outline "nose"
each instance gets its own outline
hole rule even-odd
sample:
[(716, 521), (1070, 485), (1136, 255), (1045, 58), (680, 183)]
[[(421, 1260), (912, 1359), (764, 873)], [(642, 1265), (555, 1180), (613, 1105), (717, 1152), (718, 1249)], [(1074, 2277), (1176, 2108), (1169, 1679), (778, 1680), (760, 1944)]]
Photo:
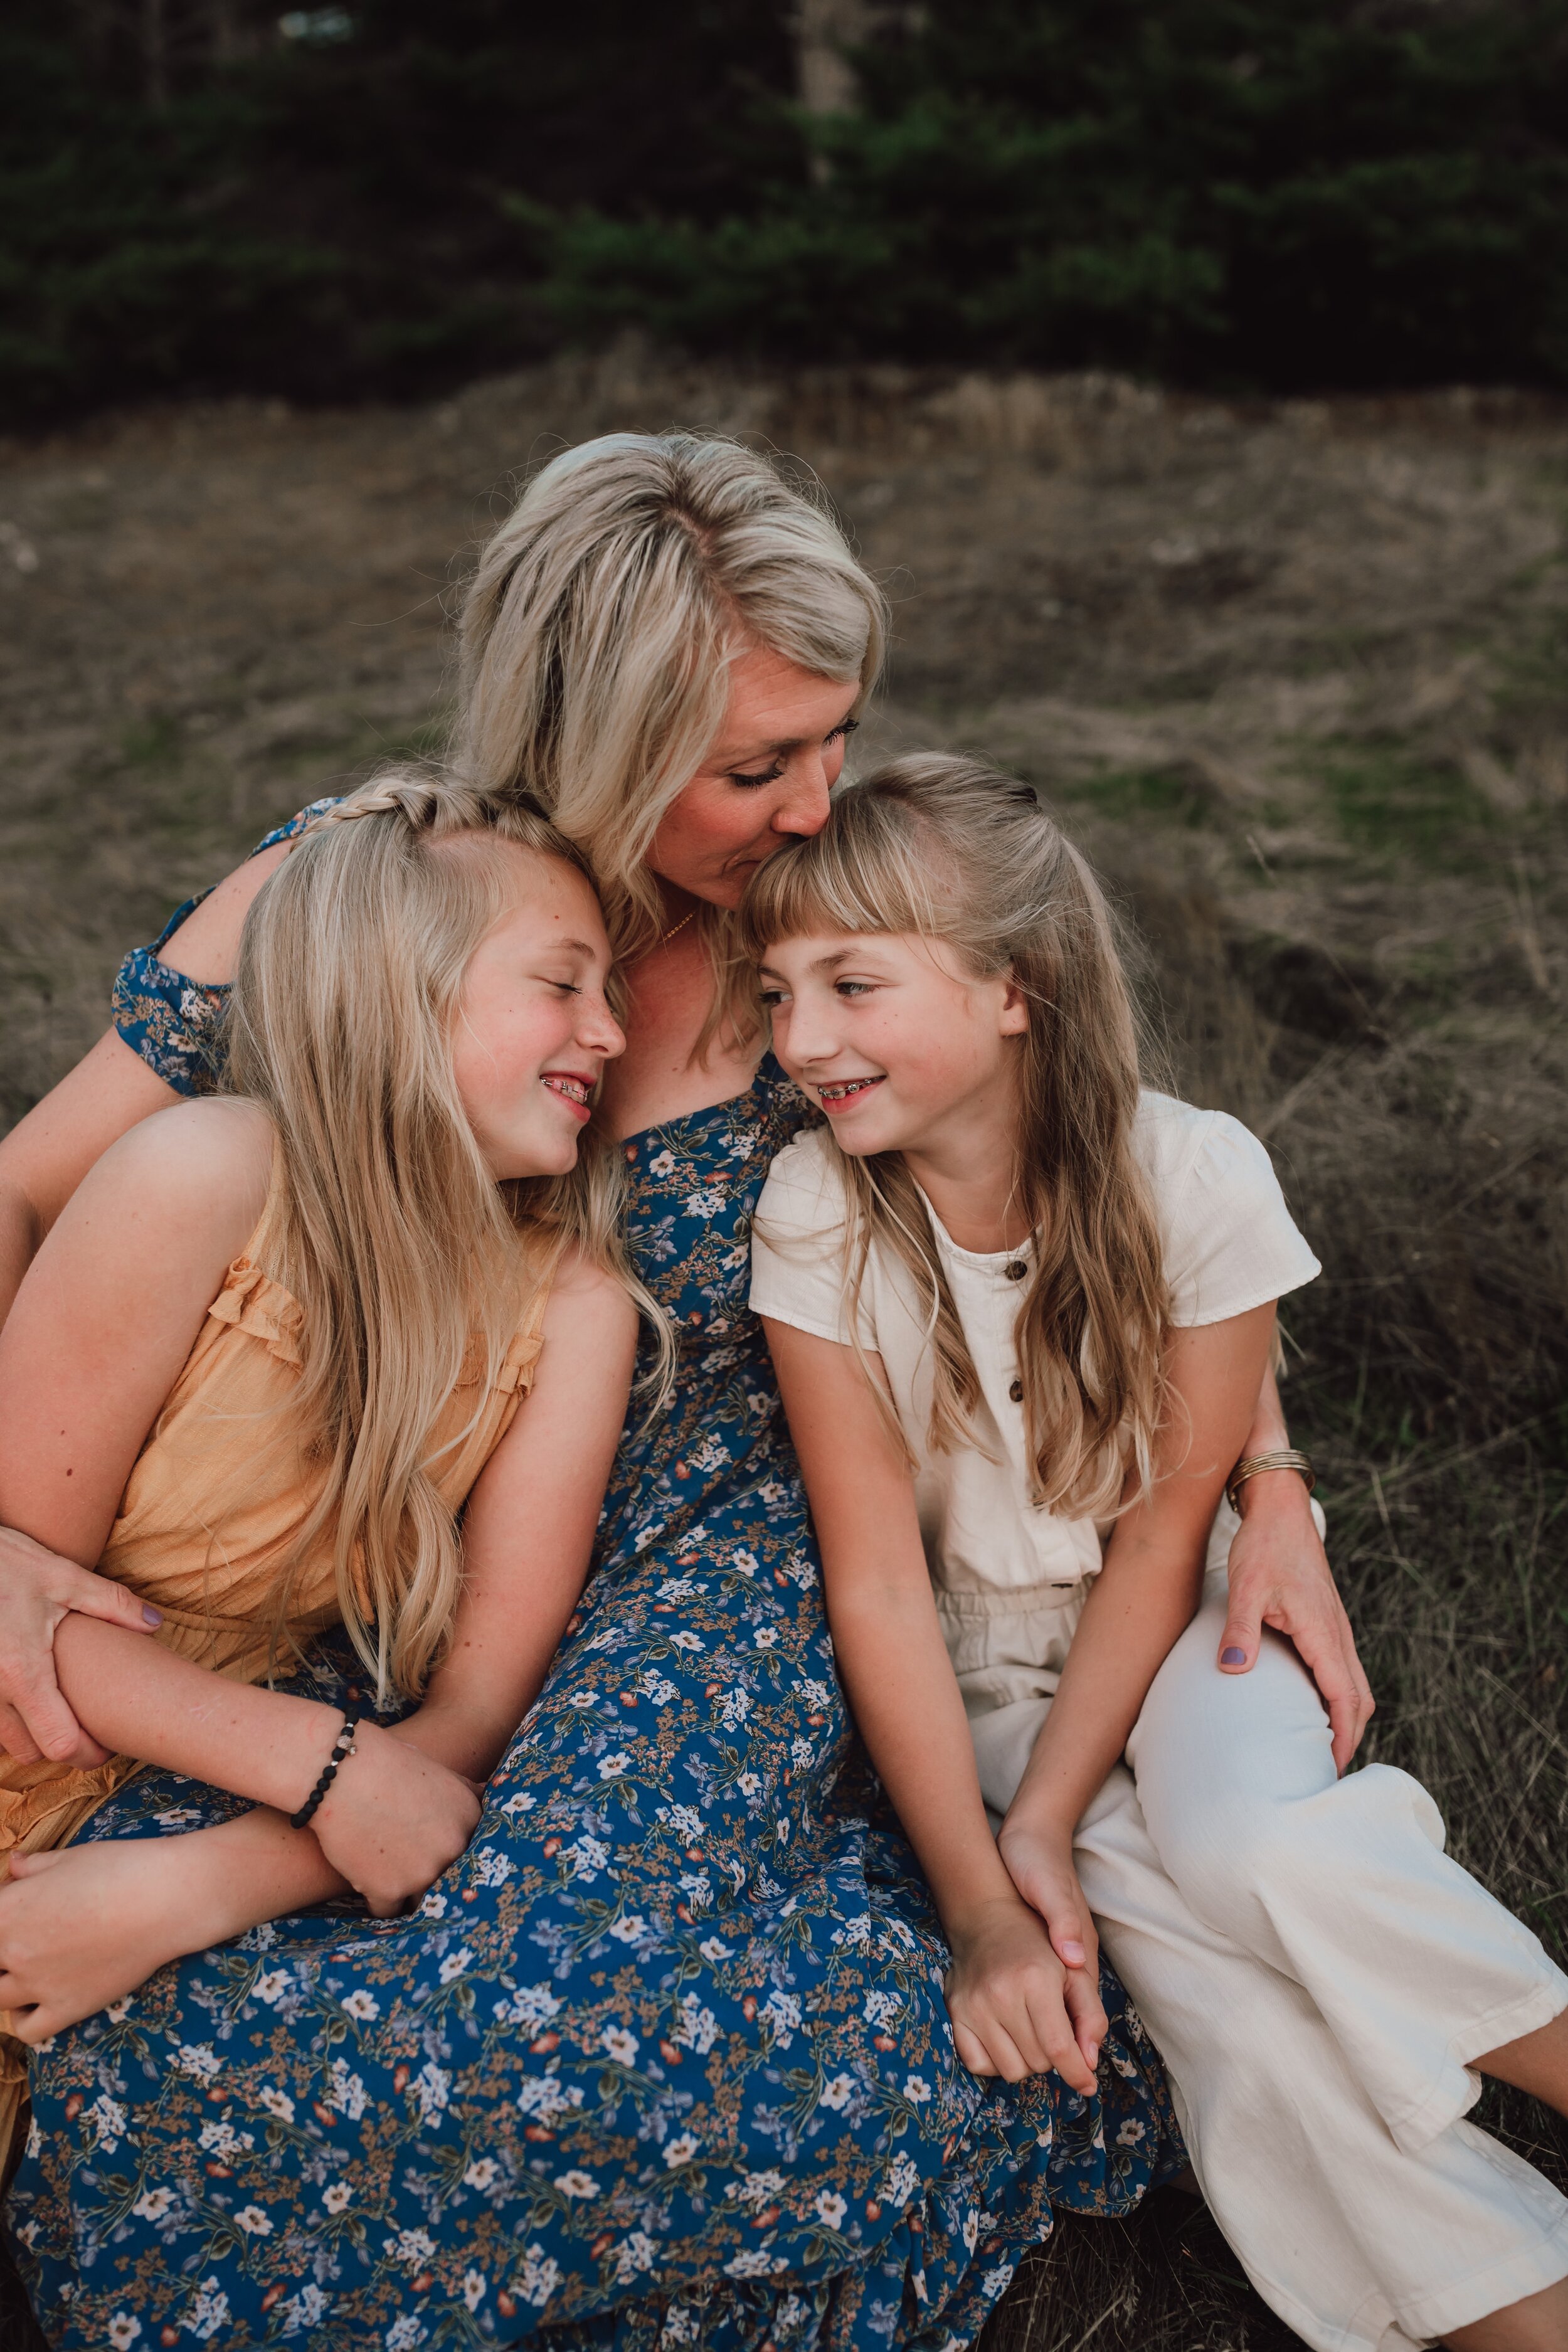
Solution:
[(812, 1066), (828, 1064), (837, 1053), (838, 1042), (831, 1017), (832, 999), (825, 1000), (814, 990), (794, 995), (789, 1002), (786, 1020), (781, 1024), (784, 1035), (777, 1041), (780, 1056), (792, 1068), (804, 1071)]
[(787, 790), (772, 819), (772, 829), (784, 835), (807, 838), (821, 831), (827, 821), (830, 806), (830, 779), (821, 749), (801, 756), (787, 773)]
[(625, 1032), (612, 1012), (605, 998), (600, 997), (591, 1002), (584, 999), (582, 1016), (578, 1024), (578, 1043), (586, 1049), (608, 1059), (618, 1057), (626, 1049), (626, 1040)]

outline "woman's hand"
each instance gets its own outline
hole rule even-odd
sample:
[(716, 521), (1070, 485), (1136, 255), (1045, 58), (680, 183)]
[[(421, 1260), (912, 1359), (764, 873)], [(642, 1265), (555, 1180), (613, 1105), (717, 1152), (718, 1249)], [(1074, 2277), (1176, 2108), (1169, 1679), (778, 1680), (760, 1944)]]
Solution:
[(327, 1863), (363, 1896), (374, 1916), (395, 1916), (411, 1899), (418, 1897), (465, 1849), (480, 1815), (480, 1801), (473, 1784), (424, 1753), (413, 1743), (371, 1723), (361, 1722), (355, 1736), (355, 1753), (342, 1763), (310, 1824)]
[(15, 1529), (0, 1527), (0, 1748), (22, 1764), (48, 1760), (70, 1767), (89, 1768), (105, 1762), (106, 1751), (84, 1732), (59, 1689), (54, 1664), (53, 1640), (62, 1619), (74, 1611), (143, 1634), (163, 1621), (129, 1591), (56, 1553)]
[(1087, 2095), (1095, 2091), (1098, 2053), (1108, 2026), (1094, 1979), (1083, 1969), (1064, 1967), (1039, 1917), (1022, 1901), (1005, 1897), (984, 1906), (950, 1937), (953, 1959), (944, 1988), (958, 2057), (973, 2074), (1017, 2082), (1031, 2074), (1055, 2070), (1073, 2088)]
[(197, 1867), (199, 1839), (179, 1836), (91, 1844), (10, 1859), (11, 1883), (0, 1885), (0, 2008), (11, 2011), (6, 2025), (23, 2042), (35, 2045), (133, 1992), (165, 1962), (224, 1939), (234, 1928), (226, 1907)]
[(1292, 1643), (1318, 1686), (1330, 1717), (1335, 1769), (1343, 1774), (1358, 1748), (1375, 1704), (1304, 1487), (1296, 1472), (1283, 1471), (1253, 1476), (1240, 1488), (1241, 1527), (1232, 1542), (1228, 1559), (1229, 1607), (1217, 1660), (1222, 1673), (1248, 1673), (1258, 1657), (1263, 1626), (1272, 1627)]

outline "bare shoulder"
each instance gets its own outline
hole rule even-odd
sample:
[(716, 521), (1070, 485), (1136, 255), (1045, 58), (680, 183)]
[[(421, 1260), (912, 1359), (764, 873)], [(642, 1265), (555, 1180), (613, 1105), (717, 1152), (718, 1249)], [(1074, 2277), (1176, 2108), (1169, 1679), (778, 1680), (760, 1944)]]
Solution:
[(547, 1339), (590, 1325), (599, 1335), (620, 1329), (635, 1334), (638, 1310), (624, 1284), (613, 1274), (578, 1249), (571, 1248), (564, 1252), (557, 1266), (544, 1316), (543, 1328)]
[(258, 1221), (267, 1196), (272, 1166), (273, 1129), (264, 1112), (255, 1104), (238, 1100), (206, 1098), (178, 1103), (144, 1119), (110, 1147), (85, 1178), (70, 1207), (99, 1214), (110, 1201), (138, 1223), (176, 1223), (186, 1219), (202, 1228), (227, 1232), (239, 1225), (237, 1249)]
[(245, 917), (263, 884), (285, 859), (292, 844), (286, 841), (257, 853), (216, 886), (159, 950), (159, 961), (177, 972), (211, 985), (226, 983), (233, 978)]

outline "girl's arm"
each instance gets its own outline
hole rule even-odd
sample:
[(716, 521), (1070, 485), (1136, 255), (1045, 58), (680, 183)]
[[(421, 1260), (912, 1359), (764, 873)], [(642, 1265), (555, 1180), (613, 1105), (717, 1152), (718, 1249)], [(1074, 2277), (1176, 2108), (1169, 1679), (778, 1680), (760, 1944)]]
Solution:
[(851, 1349), (763, 1318), (821, 1546), (827, 1611), (838, 1668), (861, 1734), (931, 1888), (954, 1958), (946, 1991), (959, 2056), (973, 2072), (1016, 2079), (1053, 2067), (1079, 2090), (1090, 2091), (1105, 2022), (1085, 1941), (1059, 1956), (1010, 1881), (986, 1820), (963, 1706), (938, 1625), (908, 1468), (885, 1427)]
[[(474, 1488), (464, 1526), (466, 1580), (451, 1648), (419, 1713), (384, 1732), (367, 1726), (307, 1831), (295, 1832), (278, 1811), (266, 1811), (184, 1837), (90, 1845), (12, 1861), (14, 1885), (0, 1889), (0, 2006), (13, 2009), (21, 2038), (35, 2042), (133, 1990), (163, 1963), (372, 1880), (387, 1891), (420, 1892), (466, 1843), (479, 1808), (461, 1780), (487, 1779), (538, 1690), (584, 1582), (601, 1501), (625, 1415), (637, 1337), (636, 1311), (618, 1283), (576, 1262), (561, 1270), (545, 1313), (545, 1344), (534, 1386)], [(280, 1770), (278, 1802), (298, 1807), (338, 1727), (334, 1712), (286, 1695), (246, 1690), (158, 1652), (157, 1658), (202, 1683), (206, 1717), (185, 1723), (179, 1738), (208, 1753), (213, 1784), (235, 1788), (239, 1775), (221, 1753), (235, 1738), (258, 1740), (267, 1751), (238, 1768), (247, 1781)], [(283, 1759), (296, 1718), (312, 1732), (308, 1777), (301, 1786)], [(96, 1702), (126, 1730), (131, 1700), (100, 1684)], [(455, 1790), (468, 1809), (457, 1836), (442, 1810)], [(73, 1661), (66, 1670), (68, 1692), (92, 1712)]]
[(1072, 1839), (1078, 1821), (1122, 1751), (1156, 1673), (1194, 1613), (1199, 1594), (1208, 1536), (1225, 1482), (1253, 1417), (1273, 1335), (1276, 1310), (1272, 1303), (1219, 1323), (1173, 1331), (1167, 1345), (1168, 1410), (1157, 1453), (1155, 1482), (1148, 1497), (1134, 1503), (1119, 1517), (1073, 1639), (1056, 1695), (1000, 1834), (1001, 1853), (1019, 1887), (1058, 1937), (1079, 1930), (1087, 1916), (1071, 1863)]
[(543, 1347), (533, 1387), (473, 1488), (463, 1522), (464, 1584), (450, 1645), (417, 1713), (395, 1727), (395, 1735), (473, 1782), (487, 1781), (541, 1687), (585, 1580), (597, 1521), (626, 1415), (637, 1336), (637, 1310), (621, 1285), (599, 1268), (575, 1256), (560, 1268), (545, 1309)]

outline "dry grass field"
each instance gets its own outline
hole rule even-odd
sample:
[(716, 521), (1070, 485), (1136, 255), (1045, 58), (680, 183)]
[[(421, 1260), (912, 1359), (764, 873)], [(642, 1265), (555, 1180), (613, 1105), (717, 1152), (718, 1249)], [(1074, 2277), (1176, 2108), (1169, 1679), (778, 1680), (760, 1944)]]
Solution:
[[(392, 750), (441, 740), (447, 608), (471, 551), (531, 461), (607, 427), (689, 423), (754, 435), (814, 467), (896, 600), (898, 641), (889, 689), (861, 749), (958, 743), (991, 751), (1041, 784), (1100, 864), (1143, 938), (1176, 1079), (1263, 1133), (1327, 1273), (1289, 1315), (1292, 1421), (1321, 1461), (1336, 1559), (1381, 1704), (1366, 1750), (1424, 1776), (1444, 1806), (1455, 1851), (1561, 1951), (1568, 1942), (1568, 414), (1500, 396), (1226, 408), (1099, 380), (956, 379), (872, 371), (761, 378), (679, 372), (634, 352), (486, 384), (431, 409), (309, 415), (237, 406), (148, 415), (37, 446), (0, 446), (0, 1103), (17, 1117), (98, 1033), (118, 957), (283, 815)], [(1252, 2299), (1202, 2212), (1167, 2197), (1129, 2226), (1067, 2228), (1030, 2263), (994, 2329), (994, 2352), (1264, 2352), (1296, 2341)], [(1484, 2111), (1568, 2183), (1568, 2130), (1520, 2101)]]

